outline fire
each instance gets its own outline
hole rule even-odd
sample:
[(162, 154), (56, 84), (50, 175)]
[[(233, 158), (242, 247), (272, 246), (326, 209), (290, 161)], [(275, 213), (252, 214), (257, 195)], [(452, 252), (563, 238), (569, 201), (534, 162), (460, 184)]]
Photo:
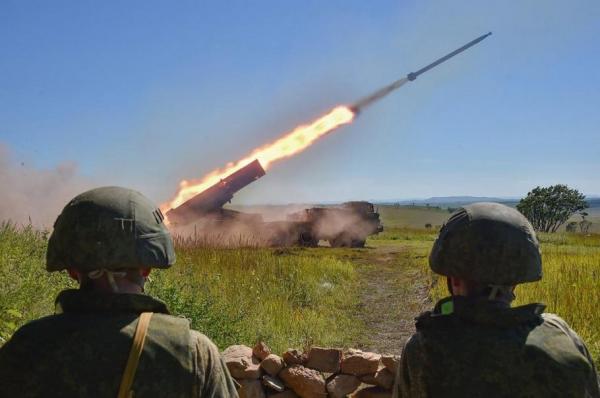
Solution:
[(243, 167), (257, 158), (266, 171), (273, 162), (286, 158), (301, 152), (313, 144), (316, 140), (335, 129), (352, 121), (356, 114), (347, 106), (338, 106), (312, 123), (298, 127), (273, 142), (260, 147), (238, 161), (229, 163), (223, 168), (214, 170), (198, 180), (183, 180), (175, 197), (170, 201), (160, 206), (163, 213), (179, 206), (189, 199), (220, 181), (221, 179)]

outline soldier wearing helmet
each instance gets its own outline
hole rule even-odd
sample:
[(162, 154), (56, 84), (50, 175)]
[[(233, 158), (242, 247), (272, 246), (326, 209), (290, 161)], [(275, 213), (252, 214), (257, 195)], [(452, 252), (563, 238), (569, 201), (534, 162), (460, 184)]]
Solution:
[(543, 313), (545, 305), (535, 303), (511, 308), (515, 286), (521, 283), (539, 281), (542, 277), (541, 257), (535, 232), (526, 218), (517, 211), (504, 205), (492, 203), (477, 203), (463, 208), (454, 213), (442, 228), (430, 254), (429, 263), (433, 272), (445, 276), (451, 296), (438, 302), (432, 311), (421, 314), (416, 320), (416, 333), (405, 343), (394, 387), (394, 397), (600, 397), (598, 380), (593, 361), (584, 343), (565, 321), (553, 314)]
[(170, 315), (164, 303), (143, 293), (145, 280), (152, 268), (169, 268), (175, 261), (173, 243), (159, 209), (137, 191), (116, 187), (103, 187), (80, 194), (68, 203), (57, 219), (48, 243), (46, 267), (48, 271), (67, 270), (79, 283), (80, 289), (61, 291), (56, 300), (56, 314), (25, 324), (0, 350), (0, 397), (26, 397), (49, 396), (72, 397), (94, 396), (101, 397), (160, 396), (179, 397), (237, 397), (235, 385), (214, 344), (205, 336), (191, 329), (188, 320)]

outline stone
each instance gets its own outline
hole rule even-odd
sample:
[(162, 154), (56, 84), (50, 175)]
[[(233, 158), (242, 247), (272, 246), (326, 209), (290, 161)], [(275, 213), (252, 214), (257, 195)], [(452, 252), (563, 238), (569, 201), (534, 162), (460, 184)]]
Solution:
[(229, 347), (221, 354), (224, 361), (232, 376), (237, 379), (259, 379), (261, 375), (260, 363), (257, 359), (253, 357), (251, 348), (244, 345), (234, 345)]
[(284, 352), (282, 356), (284, 360), (287, 365), (304, 365), (306, 362), (306, 355), (295, 349), (288, 349), (288, 351)]
[(341, 363), (341, 372), (345, 374), (350, 374), (360, 376), (376, 373), (378, 369), (381, 355), (369, 352), (365, 352), (358, 350), (350, 349), (348, 352), (344, 353)]
[(375, 374), (369, 374), (360, 377), (360, 381), (365, 384), (372, 385), (378, 385), (376, 380), (375, 379)]
[(239, 398), (266, 398), (266, 395), (260, 381), (258, 380), (239, 380), (240, 388), (238, 391)]
[(274, 354), (270, 354), (260, 363), (261, 367), (271, 376), (276, 376), (285, 366), (284, 360), (280, 357)]
[(352, 375), (338, 374), (331, 378), (331, 380), (327, 383), (326, 387), (330, 397), (337, 398), (342, 398), (352, 393), (360, 386), (361, 382), (356, 376)]
[(263, 385), (277, 392), (282, 392), (285, 390), (285, 386), (283, 382), (279, 379), (275, 377), (267, 375), (266, 375), (262, 377), (262, 381)]
[(279, 373), (279, 377), (284, 381), (285, 385), (292, 389), (296, 394), (302, 398), (325, 398), (327, 395), (325, 381), (321, 373), (315, 370), (307, 368), (301, 365), (293, 365), (284, 369)]
[(353, 394), (352, 398), (392, 398), (392, 391), (384, 389), (381, 387), (377, 386), (375, 387), (368, 387), (360, 390)]
[(393, 387), (394, 383), (395, 376), (386, 368), (382, 368), (375, 374), (374, 379), (377, 385), (382, 387), (386, 389), (390, 389)]
[(384, 355), (381, 357), (381, 361), (386, 368), (393, 374), (395, 375), (397, 371), (397, 368), (400, 362), (400, 356), (396, 355)]
[(256, 356), (261, 361), (265, 359), (266, 357), (272, 353), (270, 348), (264, 343), (264, 342), (260, 341), (253, 347), (252, 351), (255, 357)]
[(308, 353), (306, 367), (328, 373), (338, 373), (340, 369), (340, 362), (342, 358), (342, 351), (337, 349), (333, 349), (317, 347), (312, 347)]
[(268, 398), (298, 398), (298, 396), (294, 391), (290, 390), (286, 390), (280, 393), (268, 394)]

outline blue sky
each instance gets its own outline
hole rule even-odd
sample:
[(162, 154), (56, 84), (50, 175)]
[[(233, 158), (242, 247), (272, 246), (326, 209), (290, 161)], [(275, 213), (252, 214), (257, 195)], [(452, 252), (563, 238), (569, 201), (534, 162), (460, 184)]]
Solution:
[(588, 194), (600, 194), (600, 47), (600, 1), (221, 1), (102, 1), (3, 1), (0, 5), (0, 141), (14, 171), (22, 163), (41, 172), (76, 163), (78, 177), (93, 184), (137, 187), (159, 203), (171, 197), (181, 178), (194, 178), (236, 159), (298, 125), (309, 121), (340, 103), (349, 103), (487, 32), (494, 34), (477, 46), (428, 73), (364, 112), (352, 125), (335, 132), (300, 155), (272, 166), (268, 175), (236, 196), (236, 203), (276, 203), (362, 199), (383, 199), (457, 195), (520, 196), (536, 185), (566, 183)]

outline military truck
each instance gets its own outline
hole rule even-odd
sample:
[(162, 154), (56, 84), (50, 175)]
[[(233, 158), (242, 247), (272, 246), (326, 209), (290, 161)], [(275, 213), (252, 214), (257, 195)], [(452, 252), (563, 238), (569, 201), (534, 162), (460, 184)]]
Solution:
[(303, 236), (303, 245), (316, 246), (320, 240), (328, 241), (331, 247), (363, 247), (368, 236), (384, 231), (379, 215), (372, 203), (364, 201), (353, 201), (344, 203), (339, 206), (309, 208), (288, 215), (287, 220), (291, 222), (308, 223), (310, 231)]
[(200, 233), (202, 237), (213, 237), (207, 241), (227, 245), (231, 242), (239, 242), (244, 244), (275, 247), (280, 246), (300, 246), (317, 247), (321, 240), (328, 241), (332, 247), (363, 247), (367, 236), (383, 231), (379, 216), (370, 202), (348, 202), (336, 207), (314, 207), (290, 214), (286, 220), (265, 222), (260, 214), (250, 214), (223, 208), (239, 190), (265, 175), (265, 171), (258, 160), (254, 160), (177, 207), (168, 211), (166, 215), (172, 228), (178, 233)]

